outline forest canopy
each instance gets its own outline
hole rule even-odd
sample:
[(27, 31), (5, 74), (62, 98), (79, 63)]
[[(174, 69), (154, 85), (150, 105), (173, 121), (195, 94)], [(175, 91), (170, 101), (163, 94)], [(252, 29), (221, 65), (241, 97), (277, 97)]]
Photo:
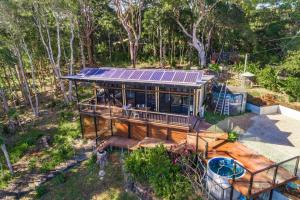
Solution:
[[(38, 98), (41, 93), (50, 90), (54, 90), (54, 96), (62, 95), (63, 101), (67, 103), (73, 100), (73, 86), (72, 82), (67, 83), (60, 79), (61, 75), (73, 74), (83, 67), (118, 66), (137, 66), (178, 67), (189, 69), (192, 65), (204, 69), (213, 63), (226, 64), (233, 64), (242, 63), (246, 54), (249, 63), (253, 65), (261, 85), (265, 87), (283, 91), (290, 95), (294, 101), (300, 97), (294, 89), (299, 83), (299, 73), (300, 35), (300, 2), (287, 0), (280, 1), (264, 0), (247, 1), (225, 0), (81, 0), (6, 0), (0, 2), (0, 72), (0, 89), (5, 98), (17, 103), (22, 99), (30, 105), (34, 113), (38, 116)], [(266, 80), (270, 71), (274, 72), (275, 80)], [(276, 76), (283, 78), (285, 82), (278, 81)], [(232, 55), (236, 57), (232, 60), (227, 58)]]

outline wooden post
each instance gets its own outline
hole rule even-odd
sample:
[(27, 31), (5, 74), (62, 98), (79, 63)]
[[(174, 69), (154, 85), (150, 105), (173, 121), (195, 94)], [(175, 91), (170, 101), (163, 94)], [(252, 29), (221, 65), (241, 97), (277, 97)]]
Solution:
[(110, 102), (110, 95), (108, 91), (108, 103), (109, 107), (110, 119), (110, 124), (111, 128), (110, 126), (111, 130), (111, 135), (113, 135), (113, 129), (112, 116), (112, 112)]
[(98, 133), (97, 121), (96, 114), (96, 105), (94, 105), (93, 110), (94, 125), (96, 138), (96, 143), (97, 145)]
[(125, 84), (120, 85), (122, 86), (122, 99), (123, 103), (122, 101), (124, 107), (127, 103), (126, 102), (126, 88)]
[(298, 156), (296, 162), (294, 171), (294, 175), (297, 176), (298, 168), (299, 164), (300, 156)]
[(74, 81), (75, 88), (76, 98), (77, 107), (79, 114), (80, 124), (82, 139), (84, 135), (83, 131), (83, 127), (82, 118), (80, 111), (81, 111), (80, 109), (79, 100), (80, 102), (79, 97), (78, 90), (78, 86), (76, 81)]
[(188, 115), (190, 118), (190, 113), (191, 99), (191, 88), (189, 88), (189, 91), (188, 102), (189, 100), (188, 105)]
[(254, 174), (251, 174), (250, 180), (250, 184), (248, 190), (248, 196), (250, 197), (252, 192), (252, 188), (254, 176)]
[(158, 113), (159, 111), (159, 106), (160, 108), (159, 103), (159, 87), (157, 86), (155, 86), (155, 99), (156, 103), (155, 101), (156, 106), (155, 104), (155, 109)]

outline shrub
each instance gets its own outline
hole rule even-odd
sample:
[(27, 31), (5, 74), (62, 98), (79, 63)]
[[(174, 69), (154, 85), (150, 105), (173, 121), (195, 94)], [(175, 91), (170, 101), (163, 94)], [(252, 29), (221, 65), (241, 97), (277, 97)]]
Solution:
[(208, 66), (210, 70), (217, 73), (221, 72), (219, 65), (220, 64), (209, 64), (209, 66)]
[(284, 86), (284, 89), (285, 91), (289, 96), (290, 101), (299, 101), (300, 99), (300, 78), (292, 77), (288, 77)]
[(274, 90), (278, 90), (278, 80), (277, 76), (278, 72), (274, 68), (270, 66), (266, 66), (265, 68), (261, 70), (258, 74), (257, 79), (259, 83), (259, 84), (268, 89)]
[(46, 187), (42, 185), (41, 185), (37, 187), (36, 190), (36, 196), (37, 198), (41, 198), (47, 191)]
[(186, 199), (190, 195), (191, 189), (191, 185), (189, 181), (181, 174), (180, 167), (172, 162), (167, 153), (166, 149), (161, 145), (152, 149), (138, 150), (133, 152), (126, 157), (125, 162), (125, 166), (128, 171), (132, 174), (134, 179), (149, 184), (152, 188), (157, 196), (166, 199)]
[(55, 177), (54, 179), (54, 183), (59, 184), (65, 183), (66, 181), (66, 176), (63, 172), (59, 172)]
[(228, 131), (228, 139), (226, 139), (230, 142), (234, 142), (238, 140), (239, 138), (239, 134), (238, 133), (234, 131), (230, 131), (229, 133)]

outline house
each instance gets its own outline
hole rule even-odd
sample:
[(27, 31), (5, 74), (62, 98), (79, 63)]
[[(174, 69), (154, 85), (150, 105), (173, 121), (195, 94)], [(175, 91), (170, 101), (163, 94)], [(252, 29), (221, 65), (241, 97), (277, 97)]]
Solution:
[(78, 87), (78, 82), (90, 82), (94, 83), (94, 97), (90, 99), (79, 102), (79, 108), (83, 130), (83, 136), (87, 138), (96, 138), (100, 137), (104, 138), (110, 135), (116, 135), (140, 140), (148, 136), (166, 139), (176, 142), (186, 139), (186, 133), (190, 132), (193, 124), (192, 116), (196, 117), (199, 113), (205, 97), (207, 83), (211, 81), (213, 77), (212, 75), (207, 75), (202, 71), (196, 70), (192, 71), (176, 70), (152, 69), (134, 69), (112, 68), (84, 68), (78, 75), (66, 76), (62, 78), (73, 80)]

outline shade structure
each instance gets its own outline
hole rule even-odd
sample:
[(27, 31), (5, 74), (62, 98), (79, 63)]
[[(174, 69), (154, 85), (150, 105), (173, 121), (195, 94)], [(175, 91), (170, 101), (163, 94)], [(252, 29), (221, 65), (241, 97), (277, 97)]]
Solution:
[(210, 75), (206, 75), (203, 70), (178, 70), (156, 69), (128, 69), (120, 68), (104, 67), (99, 68), (88, 68), (82, 69), (79, 73), (75, 75), (71, 75), (62, 77), (64, 79), (74, 80), (78, 81), (95, 82), (101, 82), (105, 81), (110, 82), (126, 82), (151, 84), (164, 85), (169, 85), (192, 86), (196, 87), (204, 84), (214, 77)]

